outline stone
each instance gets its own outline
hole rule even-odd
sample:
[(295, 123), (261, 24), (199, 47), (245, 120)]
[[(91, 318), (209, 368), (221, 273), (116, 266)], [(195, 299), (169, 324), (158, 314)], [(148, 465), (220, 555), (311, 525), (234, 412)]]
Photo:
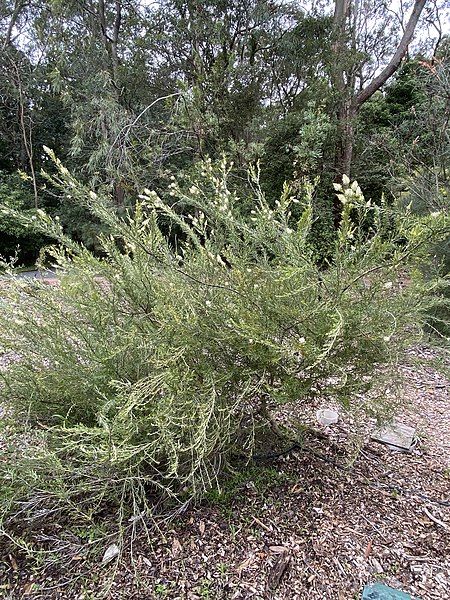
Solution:
[(373, 432), (371, 436), (371, 439), (377, 442), (382, 443), (395, 450), (410, 450), (415, 436), (415, 429), (402, 423), (394, 422), (378, 429)]

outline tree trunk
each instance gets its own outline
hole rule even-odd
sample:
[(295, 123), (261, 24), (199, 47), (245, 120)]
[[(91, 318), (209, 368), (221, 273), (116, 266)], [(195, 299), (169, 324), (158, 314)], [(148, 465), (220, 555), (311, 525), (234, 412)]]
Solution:
[[(350, 177), (351, 165), (353, 152), (354, 134), (354, 122), (356, 113), (351, 102), (343, 102), (339, 109), (337, 117), (338, 123), (337, 140), (335, 144), (335, 150), (334, 167), (335, 175), (334, 180), (337, 184), (342, 182), (342, 175), (346, 175)], [(337, 229), (340, 223), (342, 206), (336, 195), (334, 197), (333, 209), (334, 223)]]
[(27, 132), (26, 116), (25, 113), (25, 105), (26, 101), (22, 85), (20, 70), (18, 66), (11, 61), (12, 68), (15, 70), (16, 76), (16, 83), (18, 95), (18, 111), (19, 123), (22, 135), (21, 152), (22, 156), (26, 155), (28, 165), (31, 176), (34, 196), (34, 203), (36, 210), (38, 207), (38, 202), (39, 198), (37, 182), (34, 166), (33, 132), (32, 134), (33, 124), (31, 117), (28, 118), (29, 123)]
[[(333, 45), (333, 50), (336, 55), (336, 60), (332, 74), (332, 81), (338, 105), (337, 115), (338, 127), (338, 137), (335, 149), (335, 159), (336, 179), (340, 181), (343, 174), (350, 176), (353, 151), (354, 133), (354, 123), (360, 108), (373, 94), (383, 86), (386, 82), (398, 69), (408, 49), (420, 16), (427, 0), (416, 0), (413, 9), (398, 46), (386, 67), (364, 88), (359, 93), (355, 94), (355, 81), (354, 74), (349, 71), (342, 58), (348, 50), (348, 34), (346, 30), (346, 21), (351, 8), (349, 0), (335, 0), (334, 31), (335, 41)], [(339, 223), (340, 211), (340, 206), (335, 205), (335, 221)]]
[(12, 34), (17, 21), (20, 15), (21, 10), (25, 7), (25, 2), (22, 0), (16, 0), (14, 7), (7, 29), (4, 42), (2, 48), (2, 52), (10, 45), (11, 41)]
[(398, 69), (407, 51), (419, 19), (427, 0), (416, 0), (408, 22), (404, 30), (403, 35), (397, 48), (390, 61), (377, 77), (376, 77), (364, 88), (357, 95), (355, 99), (355, 106), (357, 110), (365, 102), (377, 91), (383, 86), (386, 82)]
[(350, 176), (350, 172), (353, 152), (354, 132), (354, 121), (356, 114), (354, 108), (350, 102), (346, 102), (340, 108), (338, 114), (338, 125), (339, 129), (338, 134), (338, 140), (336, 145), (335, 162), (335, 169), (338, 177), (341, 178), (343, 174)]

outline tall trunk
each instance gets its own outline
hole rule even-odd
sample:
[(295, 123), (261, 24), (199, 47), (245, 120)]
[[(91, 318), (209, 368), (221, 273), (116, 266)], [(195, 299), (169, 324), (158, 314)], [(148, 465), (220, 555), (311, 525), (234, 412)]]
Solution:
[(338, 125), (339, 129), (338, 134), (338, 140), (336, 145), (335, 164), (335, 169), (339, 179), (344, 174), (350, 176), (350, 172), (353, 152), (354, 132), (354, 121), (356, 113), (351, 102), (346, 102), (341, 105), (338, 114)]
[(16, 83), (17, 87), (19, 104), (18, 109), (19, 125), (20, 125), (22, 141), (22, 151), (26, 156), (33, 186), (34, 199), (34, 203), (36, 210), (38, 207), (38, 202), (39, 196), (36, 175), (34, 165), (34, 154), (32, 134), (32, 128), (33, 126), (31, 118), (29, 116), (29, 126), (27, 131), (27, 128), (25, 110), (25, 99), (19, 67), (15, 63), (11, 62), (16, 74)]
[[(352, 31), (348, 34), (347, 21), (352, 7), (349, 0), (336, 0), (333, 25), (334, 31), (334, 40), (333, 49), (336, 58), (332, 73), (332, 82), (338, 107), (336, 112), (338, 125), (337, 138), (335, 149), (335, 162), (336, 178), (340, 180), (343, 174), (350, 176), (353, 152), (354, 134), (354, 124), (360, 107), (378, 90), (383, 86), (386, 82), (398, 69), (408, 49), (420, 16), (427, 0), (416, 0), (400, 41), (391, 59), (384, 69), (365, 87), (359, 93), (355, 93), (355, 82), (354, 69), (349, 69), (343, 58), (349, 49), (349, 42), (353, 41), (352, 49), (356, 51), (355, 27), (356, 21), (356, 15), (351, 25)], [(335, 222), (339, 223), (340, 213), (340, 205), (335, 204)]]
[(113, 195), (115, 202), (116, 207), (123, 207), (125, 203), (125, 189), (122, 181), (114, 181), (113, 184)]
[(2, 48), (2, 52), (10, 45), (11, 41), (12, 34), (15, 26), (20, 15), (21, 10), (26, 6), (24, 0), (16, 0), (14, 7), (6, 32), (4, 42)]
[(111, 37), (111, 58), (114, 83), (117, 88), (119, 84), (119, 75), (118, 71), (119, 69), (118, 46), (119, 36), (122, 18), (122, 9), (120, 0), (116, 0), (115, 5), (115, 15), (112, 34)]
[(346, 23), (350, 7), (350, 0), (336, 0), (333, 21), (334, 39), (333, 46), (333, 50), (335, 57), (332, 73), (332, 82), (335, 93), (335, 100), (337, 105), (336, 112), (338, 127), (338, 137), (335, 149), (335, 168), (339, 177), (342, 173), (344, 167), (346, 174), (351, 161), (353, 129), (351, 120), (352, 92), (349, 88), (348, 81), (346, 78), (347, 65), (345, 59), (347, 52), (348, 37), (347, 32)]
[[(347, 67), (345, 59), (347, 52), (348, 37), (346, 23), (350, 7), (350, 0), (336, 0), (333, 21), (333, 33), (334, 39), (332, 48), (334, 53), (335, 59), (331, 75), (335, 95), (337, 127), (337, 138), (335, 144), (335, 155), (334, 160), (335, 180), (339, 181), (344, 173), (348, 174), (350, 169), (353, 145), (353, 136), (352, 99), (352, 94), (346, 79), (346, 71)], [(335, 196), (333, 207), (335, 225), (339, 226), (341, 205)]]
[[(108, 16), (106, 11), (105, 0), (98, 0), (97, 18), (100, 31), (100, 36), (108, 57), (108, 68), (114, 89), (115, 100), (120, 101), (121, 93), (119, 77), (119, 64), (118, 45), (121, 26), (122, 26), (122, 0), (115, 0), (114, 5), (114, 19), (110, 28), (108, 28)], [(122, 207), (125, 202), (125, 189), (121, 181), (118, 180), (118, 176), (114, 174), (111, 179), (111, 187), (113, 196), (117, 207)], [(108, 140), (110, 133), (105, 122), (102, 122), (101, 126), (102, 134), (105, 140)]]
[[(351, 166), (353, 153), (354, 135), (354, 121), (356, 116), (356, 112), (351, 101), (343, 102), (339, 108), (337, 117), (338, 121), (337, 139), (335, 145), (335, 156), (334, 160), (335, 182), (340, 183), (344, 174), (350, 177)], [(340, 224), (342, 205), (335, 194), (333, 206), (334, 223), (337, 228)]]
[(419, 19), (427, 0), (416, 0), (413, 9), (398, 46), (394, 54), (389, 62), (379, 75), (372, 80), (369, 84), (358, 93), (355, 99), (355, 105), (357, 109), (385, 84), (388, 79), (396, 72), (407, 52), (410, 43), (412, 39)]

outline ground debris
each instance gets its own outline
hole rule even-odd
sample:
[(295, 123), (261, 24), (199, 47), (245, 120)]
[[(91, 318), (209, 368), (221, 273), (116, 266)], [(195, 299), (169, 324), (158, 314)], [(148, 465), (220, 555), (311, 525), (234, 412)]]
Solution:
[(291, 559), (291, 557), (287, 549), (284, 552), (280, 553), (269, 573), (268, 580), (268, 585), (269, 589), (274, 590), (278, 587), (280, 583), (282, 578), (286, 572), (289, 566)]
[[(406, 384), (404, 388), (405, 409), (397, 419), (416, 428), (420, 443), (406, 453), (392, 452), (384, 445), (375, 445), (369, 441), (373, 422), (366, 432), (366, 442), (349, 461), (345, 448), (352, 448), (354, 424), (341, 413), (338, 424), (328, 428), (324, 437), (308, 441), (315, 452), (297, 451), (276, 458), (249, 475), (249, 483), (230, 491), (227, 502), (206, 502), (191, 508), (150, 544), (145, 534), (133, 541), (134, 560), (122, 552), (107, 599), (180, 600), (203, 598), (247, 600), (347, 600), (361, 597), (364, 587), (377, 581), (420, 600), (441, 600), (448, 597), (450, 586), (450, 549), (448, 528), (450, 524), (450, 400), (448, 383), (431, 365), (419, 368), (405, 365)], [(25, 591), (31, 600), (72, 600), (91, 597), (95, 599), (103, 583), (108, 583), (112, 571), (98, 561), (94, 564), (75, 559), (54, 565), (39, 578), (29, 579), (32, 568), (27, 561), (9, 550), (0, 564), (0, 582), (7, 582), (6, 597), (21, 598)], [(434, 350), (419, 350), (432, 360), (437, 357)], [(314, 406), (311, 413), (311, 423), (315, 423), (316, 410), (321, 406)]]

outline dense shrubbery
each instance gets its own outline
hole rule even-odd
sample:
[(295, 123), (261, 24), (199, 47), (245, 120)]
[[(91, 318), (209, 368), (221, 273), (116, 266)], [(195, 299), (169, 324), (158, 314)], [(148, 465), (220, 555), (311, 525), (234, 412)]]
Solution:
[[(228, 188), (226, 164), (218, 172), (206, 161), (197, 181), (172, 181), (166, 200), (146, 190), (131, 215), (121, 220), (109, 207), (108, 201), (85, 189), (60, 165), (56, 185), (67, 190), (109, 228), (110, 234), (101, 236), (102, 259), (75, 243), (42, 211), (34, 221), (37, 230), (59, 239), (59, 245), (47, 250), (59, 271), (60, 284), (51, 286), (12, 279), (1, 288), (0, 348), (11, 357), (11, 366), (2, 372), (1, 401), (10, 417), (10, 446), (1, 465), (4, 516), (20, 510), (21, 517), (46, 515), (46, 511), (65, 510), (89, 518), (109, 503), (128, 507), (129, 513), (141, 514), (156, 496), (185, 501), (217, 485), (221, 470), (235, 455), (251, 457), (257, 429), (274, 426), (273, 411), (285, 403), (295, 403), (298, 414), (316, 396), (333, 398), (349, 411), (384, 415), (393, 407), (384, 385), (395, 374), (402, 352), (421, 336), (425, 312), (437, 301), (434, 292), (443, 282), (422, 279), (420, 267), (429, 247), (448, 232), (448, 220), (442, 212), (418, 218), (404, 212), (392, 234), (386, 208), (366, 203), (357, 184), (345, 178), (338, 190), (342, 205), (342, 218), (331, 261), (319, 270), (308, 240), (312, 225), (311, 188), (307, 183), (298, 199), (287, 189), (273, 210), (267, 205), (254, 172), (249, 179), (255, 203), (250, 219), (239, 213), (240, 202)], [(13, 444), (24, 428), (35, 443)], [(292, 207), (301, 201), (300, 218), (292, 218)]]
[[(8, 260), (17, 254), (22, 262), (29, 263), (33, 263), (39, 253), (40, 248), (48, 241), (44, 236), (30, 230), (13, 218), (6, 212), (2, 211), (0, 214), (0, 255), (3, 259)], [(0, 206), (17, 211), (22, 211), (25, 215), (32, 216), (34, 207), (32, 195), (25, 180), (18, 173), (12, 174), (0, 171)]]

